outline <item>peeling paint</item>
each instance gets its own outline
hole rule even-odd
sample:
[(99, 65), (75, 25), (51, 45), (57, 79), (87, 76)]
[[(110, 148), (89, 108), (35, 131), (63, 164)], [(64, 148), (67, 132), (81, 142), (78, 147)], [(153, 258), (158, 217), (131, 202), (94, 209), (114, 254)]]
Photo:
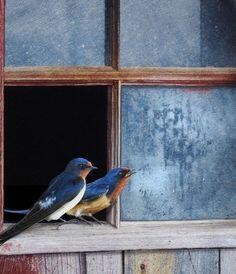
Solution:
[(10, 252), (13, 246), (13, 243), (4, 243), (1, 247), (1, 248), (3, 251), (4, 252)]
[(19, 256), (0, 256), (0, 268), (2, 271), (1, 273), (7, 274), (11, 274), (15, 273), (20, 274), (38, 274), (42, 273), (43, 266), (44, 260), (43, 261), (43, 256), (37, 255), (23, 255)]
[(10, 242), (9, 241), (0, 246), (0, 254), (8, 254), (12, 251), (14, 250), (18, 250), (19, 251), (21, 247), (21, 244), (20, 243)]

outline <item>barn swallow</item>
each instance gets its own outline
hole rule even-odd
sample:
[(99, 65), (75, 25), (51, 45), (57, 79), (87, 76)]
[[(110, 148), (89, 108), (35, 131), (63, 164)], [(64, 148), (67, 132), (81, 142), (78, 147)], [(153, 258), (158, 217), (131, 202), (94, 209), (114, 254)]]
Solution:
[[(102, 210), (107, 208), (114, 203), (126, 185), (131, 175), (135, 173), (135, 171), (125, 167), (122, 168), (115, 168), (111, 170), (103, 177), (87, 185), (85, 193), (82, 199), (76, 206), (69, 210), (66, 214), (75, 217), (84, 221), (90, 224), (87, 220), (82, 217), (87, 216), (92, 218), (95, 222), (102, 223), (93, 216), (93, 215), (97, 213)], [(10, 213), (25, 214), (28, 210), (10, 210), (6, 209), (3, 211)], [(64, 222), (69, 223), (70, 221)]]
[(135, 173), (135, 171), (130, 169), (126, 167), (122, 167), (120, 168), (115, 168), (111, 170), (103, 177), (87, 185), (86, 191), (81, 201), (74, 207), (69, 210), (66, 214), (84, 220), (83, 216), (87, 216), (90, 217), (97, 222), (102, 223), (93, 216), (93, 215), (107, 208), (113, 204), (116, 200), (126, 185), (131, 175)]
[(0, 245), (35, 224), (43, 220), (51, 221), (52, 220), (57, 220), (63, 215), (76, 205), (77, 205), (82, 198), (85, 192), (86, 188), (86, 182), (85, 180), (90, 171), (97, 168), (92, 165), (88, 160), (81, 158), (77, 158), (70, 161), (63, 172), (54, 178), (51, 182), (47, 190), (43, 193), (39, 199), (33, 206), (29, 212), (17, 223), (10, 228), (6, 230), (0, 234)]

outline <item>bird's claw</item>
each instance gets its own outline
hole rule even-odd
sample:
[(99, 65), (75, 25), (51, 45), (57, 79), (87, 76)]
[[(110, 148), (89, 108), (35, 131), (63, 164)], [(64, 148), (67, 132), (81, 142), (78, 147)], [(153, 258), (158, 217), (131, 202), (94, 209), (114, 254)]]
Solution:
[(77, 217), (78, 219), (84, 222), (89, 225), (93, 226), (93, 223), (92, 222), (87, 220), (81, 216)]
[(96, 218), (92, 215), (87, 216), (89, 217), (97, 223), (97, 224), (102, 225), (106, 224), (108, 222), (102, 221), (101, 221)]
[(80, 220), (75, 218), (76, 219), (67, 220), (69, 221), (64, 221), (64, 222), (57, 225), (56, 230), (59, 230), (60, 227), (67, 224), (77, 224), (81, 221)]
[(108, 223), (105, 221), (98, 221), (100, 222), (96, 222), (101, 225), (106, 225)]

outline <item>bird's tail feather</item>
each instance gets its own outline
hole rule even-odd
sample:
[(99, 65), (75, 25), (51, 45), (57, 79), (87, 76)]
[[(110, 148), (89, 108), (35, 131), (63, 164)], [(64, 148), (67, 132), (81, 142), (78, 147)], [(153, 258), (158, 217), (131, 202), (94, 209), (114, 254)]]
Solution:
[(0, 245), (1, 245), (11, 238), (19, 234), (33, 225), (43, 220), (45, 217), (44, 215), (40, 215), (40, 211), (38, 214), (28, 214), (21, 220), (20, 221), (9, 228), (8, 228), (0, 234)]
[[(9, 239), (20, 233), (26, 229), (30, 226), (32, 225), (30, 224), (24, 224), (23, 219), (19, 223), (15, 224), (4, 231), (0, 234), (0, 245), (1, 245), (7, 241)], [(18, 210), (4, 209), (4, 212), (7, 213), (19, 214), (26, 215), (31, 210)]]
[(31, 225), (21, 224), (20, 222), (12, 226), (4, 231), (3, 232), (0, 236), (0, 245), (1, 245), (11, 238), (17, 235), (29, 227)]
[(19, 210), (7, 209), (8, 208), (4, 209), (5, 214), (6, 213), (19, 214), (24, 215), (28, 214), (30, 210), (29, 209), (23, 210)]
[(0, 234), (0, 245), (1, 245), (11, 238), (19, 234), (28, 228), (32, 226), (32, 225), (37, 222), (28, 222), (24, 221), (24, 217), (23, 220), (15, 224), (9, 228), (8, 228)]
[(54, 206), (46, 209), (41, 209), (37, 202), (29, 213), (24, 216), (20, 221), (4, 231), (0, 234), (0, 245), (1, 245), (8, 240), (13, 237), (17, 235), (27, 229), (33, 225), (42, 221), (49, 216), (54, 212), (64, 205), (64, 201), (60, 202), (62, 203), (58, 203)]

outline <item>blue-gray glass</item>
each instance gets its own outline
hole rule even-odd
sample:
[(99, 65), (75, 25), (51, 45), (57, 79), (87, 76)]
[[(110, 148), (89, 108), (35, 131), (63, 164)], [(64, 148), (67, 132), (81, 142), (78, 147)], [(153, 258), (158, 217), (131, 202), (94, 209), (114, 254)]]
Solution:
[(146, 1), (140, 0), (121, 0), (121, 62), (122, 66), (148, 66), (171, 67), (197, 67), (214, 66), (218, 67), (225, 66), (227, 67), (236, 66), (236, 0), (224, 1), (220, 0), (157, 0), (150, 0)]
[(5, 47), (6, 53), (5, 62), (6, 66), (97, 66), (105, 66), (106, 30), (106, 17), (105, 0), (78, 0), (52, 0), (48, 1), (26, 0), (19, 1), (15, 0), (6, 0), (6, 16)]
[(138, 171), (124, 190), (121, 199), (121, 220), (172, 220), (236, 218), (236, 88), (231, 87), (217, 88), (175, 88), (153, 87), (123, 87), (122, 92), (121, 112), (122, 116), (121, 131), (121, 161), (124, 166), (128, 165)]

